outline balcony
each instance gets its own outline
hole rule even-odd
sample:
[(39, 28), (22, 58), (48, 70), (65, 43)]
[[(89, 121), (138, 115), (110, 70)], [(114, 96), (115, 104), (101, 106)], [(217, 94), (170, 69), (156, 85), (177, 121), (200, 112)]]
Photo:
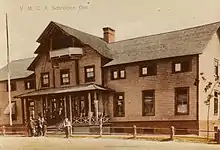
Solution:
[(78, 56), (83, 54), (83, 50), (82, 48), (74, 47), (67, 47), (69, 48), (64, 48), (50, 51), (50, 58), (57, 58), (65, 56), (69, 56), (73, 55), (74, 57), (74, 55)]

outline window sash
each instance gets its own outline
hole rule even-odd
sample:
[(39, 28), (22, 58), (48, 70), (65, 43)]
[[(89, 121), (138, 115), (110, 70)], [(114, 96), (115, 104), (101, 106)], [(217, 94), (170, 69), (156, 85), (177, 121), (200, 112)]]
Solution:
[(124, 117), (125, 113), (124, 106), (124, 94), (117, 94), (115, 95), (114, 106), (114, 117)]
[(176, 96), (175, 100), (176, 102), (176, 114), (188, 114), (189, 112), (188, 113), (189, 109), (189, 89), (187, 88), (178, 88), (175, 90)]
[(149, 90), (147, 91), (143, 91), (142, 94), (143, 100), (142, 98), (143, 112), (143, 116), (154, 115), (155, 113), (155, 103), (154, 105), (155, 101), (155, 96), (154, 98), (155, 91), (153, 90)]

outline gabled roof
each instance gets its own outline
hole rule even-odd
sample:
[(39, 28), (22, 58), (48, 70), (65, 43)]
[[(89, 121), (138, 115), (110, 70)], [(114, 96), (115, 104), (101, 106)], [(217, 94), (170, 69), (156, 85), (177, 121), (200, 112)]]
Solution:
[(215, 22), (217, 23), (208, 24), (190, 28), (175, 31), (159, 34), (142, 37), (121, 41), (108, 44), (109, 49), (110, 48), (113, 55), (113, 60), (106, 64), (105, 66), (109, 66), (128, 63), (142, 61), (159, 59), (172, 57), (190, 55), (197, 54), (201, 54), (212, 37), (212, 35), (216, 32), (220, 25), (220, 22)]
[[(25, 78), (33, 74), (35, 72), (27, 70), (27, 68), (31, 63), (34, 59), (34, 57), (30, 58), (28, 58), (17, 60), (15, 60), (11, 61), (9, 65), (10, 69), (10, 76), (11, 78), (9, 79), (14, 79)], [(5, 66), (4, 67), (0, 69), (0, 81), (3, 81), (8, 80), (7, 67), (7, 65)]]
[(107, 58), (112, 58), (112, 54), (110, 52), (109, 47), (108, 49), (107, 44), (102, 38), (83, 32), (78, 30), (67, 26), (62, 24), (51, 21), (47, 27), (41, 35), (36, 41), (40, 43), (41, 39), (49, 33), (50, 29), (50, 27), (57, 27), (63, 31), (64, 33), (68, 35), (76, 38), (82, 42), (83, 43), (90, 46), (99, 53), (103, 56)]

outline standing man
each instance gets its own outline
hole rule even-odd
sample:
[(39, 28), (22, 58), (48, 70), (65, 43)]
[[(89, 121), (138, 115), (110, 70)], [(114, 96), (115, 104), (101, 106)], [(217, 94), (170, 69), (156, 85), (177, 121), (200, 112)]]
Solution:
[(40, 115), (37, 120), (37, 128), (38, 136), (42, 136), (42, 123)]
[(69, 118), (65, 118), (64, 122), (64, 126), (66, 138), (69, 138), (70, 133), (71, 123), (68, 119)]
[(47, 123), (45, 119), (43, 118), (45, 117), (42, 117), (41, 122), (42, 122), (42, 126), (43, 136), (47, 135), (46, 134), (47, 128)]
[(28, 123), (29, 132), (32, 138), (34, 136), (35, 132), (35, 125), (34, 121), (32, 117), (30, 117), (29, 124)]

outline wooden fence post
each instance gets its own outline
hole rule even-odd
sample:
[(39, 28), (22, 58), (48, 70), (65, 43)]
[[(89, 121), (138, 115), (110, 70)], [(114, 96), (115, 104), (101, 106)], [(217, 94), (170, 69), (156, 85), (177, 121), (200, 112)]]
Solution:
[(170, 131), (170, 140), (173, 140), (174, 139), (175, 131), (175, 127), (173, 126), (171, 126)]
[(4, 137), (6, 132), (5, 126), (2, 126), (2, 133)]
[(136, 125), (133, 125), (133, 138), (136, 138), (137, 132)]

